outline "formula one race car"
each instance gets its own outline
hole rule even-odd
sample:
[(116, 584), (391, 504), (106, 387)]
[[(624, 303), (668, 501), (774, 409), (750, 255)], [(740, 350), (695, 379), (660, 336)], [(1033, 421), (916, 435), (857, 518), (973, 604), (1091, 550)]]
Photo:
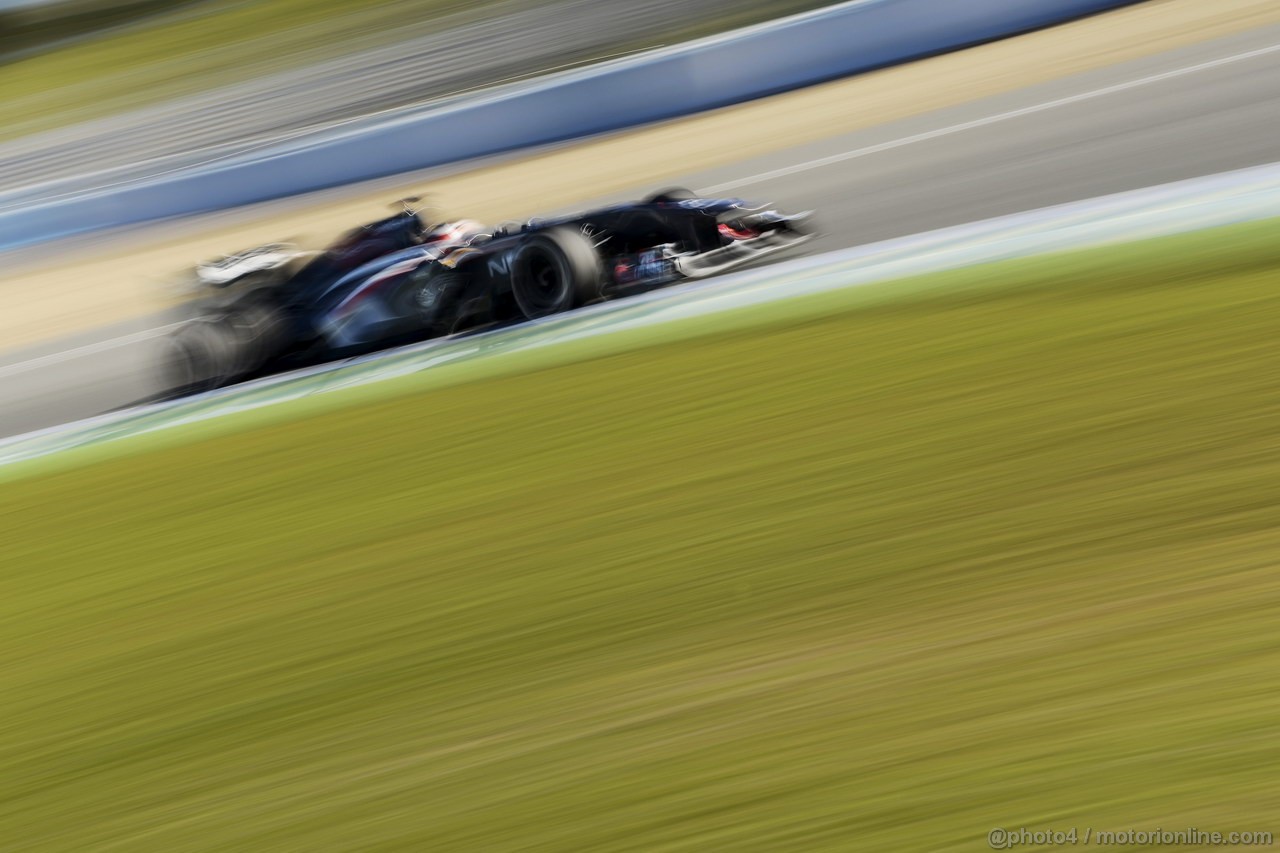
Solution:
[(813, 236), (803, 225), (808, 214), (791, 215), (735, 199), (708, 199), (674, 188), (640, 201), (557, 219), (536, 220), (489, 229), (468, 219), (427, 226), (407, 198), (400, 213), (350, 231), (322, 253), (309, 255), (288, 244), (270, 244), (197, 266), (198, 298), (187, 304), (186, 320), (168, 337), (167, 383), (174, 394), (206, 390), (255, 376), (336, 359), (447, 334), (540, 318), (592, 303), (726, 271), (797, 246)]

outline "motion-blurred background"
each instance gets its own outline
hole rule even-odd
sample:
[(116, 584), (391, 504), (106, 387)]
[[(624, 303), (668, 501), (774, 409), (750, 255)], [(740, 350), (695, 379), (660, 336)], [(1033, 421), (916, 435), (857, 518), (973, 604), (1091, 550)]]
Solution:
[(162, 157), (171, 169), (221, 146), (226, 154), (310, 126), (359, 116), (712, 33), (823, 5), (819, 0), (699, 0), (483, 0), (474, 3), (445, 0), (299, 0), (112, 3), (83, 0), (79, 2), (38, 2), (12, 6), (0, 18), (5, 123), (0, 128), (0, 192), (35, 182), (115, 168), (112, 178), (157, 169), (137, 164)]
[[(1275, 344), (1280, 337), (1280, 4), (1273, 0), (1143, 0), (1020, 33), (700, 113), (354, 183), (337, 178), (319, 191), (136, 224), (0, 244), (0, 850), (673, 850), (960, 851), (1100, 843), (1103, 831), (1142, 847), (1274, 846), (1280, 656), (1280, 386)], [(188, 3), (0, 0), (0, 225), (103, 192), (408, 108), (825, 6), (799, 0), (194, 0)], [(155, 347), (172, 332), (173, 275), (217, 254), (294, 236), (313, 248), (425, 188), (432, 215), (504, 222), (633, 199), (670, 185), (816, 212), (822, 231), (798, 259), (516, 326), (155, 405)], [(964, 7), (1008, 16), (1058, 0), (911, 0), (875, 46)], [(106, 201), (94, 215), (137, 213)]]

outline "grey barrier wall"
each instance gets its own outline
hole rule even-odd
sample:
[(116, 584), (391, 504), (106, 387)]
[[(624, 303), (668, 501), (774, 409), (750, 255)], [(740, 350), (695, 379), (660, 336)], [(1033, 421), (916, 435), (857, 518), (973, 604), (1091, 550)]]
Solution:
[(84, 232), (243, 205), (540, 144), (544, 144), (693, 113), (967, 46), (1133, 3), (1140, 0), (855, 0), (832, 7), (586, 69), (541, 78), (533, 83), (491, 91), (365, 126), (326, 132), (219, 163), (80, 195), (0, 209), (0, 250)]

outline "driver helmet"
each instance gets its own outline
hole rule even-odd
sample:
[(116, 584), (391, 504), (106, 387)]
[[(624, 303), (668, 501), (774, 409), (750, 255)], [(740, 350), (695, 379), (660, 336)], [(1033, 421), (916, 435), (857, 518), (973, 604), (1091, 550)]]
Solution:
[(422, 244), (443, 249), (468, 245), (479, 239), (492, 236), (492, 231), (480, 223), (473, 220), (464, 219), (441, 223), (430, 227), (423, 233)]

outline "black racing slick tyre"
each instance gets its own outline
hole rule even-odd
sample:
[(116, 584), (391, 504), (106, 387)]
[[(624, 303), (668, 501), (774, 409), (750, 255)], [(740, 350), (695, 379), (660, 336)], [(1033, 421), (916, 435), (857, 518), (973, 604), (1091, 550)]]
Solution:
[(236, 377), (258, 370), (270, 358), (278, 353), (284, 336), (285, 321), (278, 309), (265, 301), (251, 300), (233, 308), (221, 322), (229, 328), (233, 340), (235, 361), (229, 368)]
[(179, 396), (207, 391), (228, 383), (234, 374), (238, 345), (235, 330), (223, 321), (196, 320), (184, 324), (166, 338), (167, 351), (163, 359), (163, 378), (168, 395)]
[(647, 203), (667, 203), (690, 200), (700, 198), (700, 196), (689, 189), (676, 187), (662, 190), (647, 197), (644, 201)]
[(592, 242), (585, 235), (570, 227), (560, 226), (533, 235), (517, 250), (511, 264), (511, 280), (512, 294), (523, 317), (531, 320), (562, 312), (598, 297), (604, 278), (602, 261)]

